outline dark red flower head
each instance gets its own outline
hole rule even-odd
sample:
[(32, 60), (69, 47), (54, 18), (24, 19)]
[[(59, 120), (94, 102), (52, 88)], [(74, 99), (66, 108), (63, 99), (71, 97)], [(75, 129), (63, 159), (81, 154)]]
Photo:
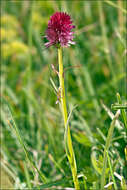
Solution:
[(45, 46), (48, 47), (52, 45), (58, 45), (66, 47), (71, 45), (69, 44), (75, 44), (75, 42), (73, 42), (73, 38), (74, 38), (73, 34), (74, 32), (70, 31), (76, 26), (72, 25), (72, 22), (70, 17), (67, 13), (61, 12), (57, 12), (51, 16), (49, 21), (48, 23), (48, 27), (46, 31), (46, 36), (45, 36), (48, 40), (50, 42), (45, 43)]

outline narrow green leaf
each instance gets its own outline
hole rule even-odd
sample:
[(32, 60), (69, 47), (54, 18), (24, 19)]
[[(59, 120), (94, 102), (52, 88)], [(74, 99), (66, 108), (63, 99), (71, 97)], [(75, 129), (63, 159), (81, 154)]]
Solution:
[(117, 190), (118, 189), (116, 183), (113, 173), (113, 171), (111, 163), (109, 156), (108, 151), (106, 151), (108, 162), (110, 170), (110, 171), (112, 178), (114, 186), (114, 189)]
[(111, 123), (110, 128), (109, 128), (107, 137), (104, 151), (103, 158), (103, 166), (101, 178), (101, 190), (105, 189), (104, 188), (105, 182), (106, 169), (107, 163), (107, 158), (106, 151), (108, 151), (112, 140), (113, 130), (114, 132), (115, 123), (118, 117), (119, 117), (120, 111), (121, 110), (118, 110), (115, 115), (114, 118)]
[[(124, 123), (125, 129), (126, 127), (126, 133), (127, 131), (127, 117), (125, 109), (121, 109), (121, 113)], [(122, 104), (122, 101), (119, 93), (117, 93), (117, 99), (119, 104)]]
[[(38, 169), (34, 163), (31, 157), (28, 152), (26, 147), (23, 141), (18, 128), (16, 124), (12, 114), (12, 110), (10, 106), (10, 105), (7, 104), (8, 110), (10, 117), (10, 119), (8, 121), (9, 126), (13, 128), (15, 131), (15, 133), (19, 141), (19, 142), (23, 149), (26, 157), (26, 161), (28, 160), (31, 166), (31, 167), (36, 169), (40, 177), (44, 183), (47, 181), (47, 180), (43, 173), (40, 171)], [(34, 176), (34, 171), (33, 174)]]
[(26, 163), (24, 161), (23, 165), (24, 163), (24, 170), (26, 178), (27, 184), (29, 189), (33, 188), (32, 187), (30, 180), (30, 177), (28, 169)]
[[(50, 188), (50, 187), (62, 185), (63, 183), (64, 187), (67, 182), (68, 184), (68, 181), (72, 181), (72, 178), (66, 178), (68, 179), (65, 178), (63, 179), (52, 182), (47, 183), (40, 186), (38, 186), (42, 189)], [(55, 189), (55, 188), (54, 187), (54, 189)]]

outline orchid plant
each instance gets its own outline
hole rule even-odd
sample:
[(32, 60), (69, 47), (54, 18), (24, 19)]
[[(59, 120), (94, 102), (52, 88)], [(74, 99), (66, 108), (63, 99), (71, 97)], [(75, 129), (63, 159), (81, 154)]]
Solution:
[(62, 12), (56, 12), (51, 16), (49, 21), (45, 36), (49, 42), (45, 43), (45, 47), (47, 48), (53, 45), (54, 46), (57, 48), (58, 52), (58, 56), (59, 72), (58, 71), (59, 79), (60, 99), (63, 117), (64, 121), (65, 131), (65, 146), (66, 152), (70, 165), (72, 173), (75, 189), (78, 190), (80, 189), (77, 173), (77, 169), (74, 151), (73, 149), (71, 137), (70, 128), (68, 124), (69, 123), (68, 116), (66, 101), (65, 91), (64, 80), (63, 64), (62, 57), (62, 47), (67, 47), (71, 45), (76, 43), (73, 41), (74, 35), (73, 37), (74, 32), (72, 32), (72, 29), (76, 28), (75, 27), (72, 23), (71, 17), (66, 13)]

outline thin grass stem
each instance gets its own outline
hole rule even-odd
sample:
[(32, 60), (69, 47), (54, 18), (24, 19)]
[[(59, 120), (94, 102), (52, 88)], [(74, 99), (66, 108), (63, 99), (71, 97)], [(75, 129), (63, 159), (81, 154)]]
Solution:
[(28, 31), (28, 40), (29, 52), (28, 59), (27, 74), (27, 78), (28, 76), (27, 81), (28, 89), (30, 89), (31, 83), (31, 72), (32, 58), (31, 52), (32, 44), (32, 31), (33, 25), (32, 21), (33, 7), (33, 2), (34, 4), (33, 0), (30, 4), (30, 6), (29, 10), (30, 8), (29, 12), (30, 11), (29, 16), (28, 20), (29, 18)]

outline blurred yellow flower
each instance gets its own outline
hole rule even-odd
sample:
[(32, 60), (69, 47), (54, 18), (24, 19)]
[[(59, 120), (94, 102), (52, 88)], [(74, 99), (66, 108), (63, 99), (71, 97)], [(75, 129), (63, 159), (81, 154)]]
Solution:
[(19, 25), (17, 20), (15, 16), (14, 18), (14, 16), (5, 14), (5, 16), (4, 14), (1, 18), (1, 26), (3, 26), (7, 28), (17, 28), (18, 26)]
[(2, 44), (2, 46), (1, 50), (2, 56), (3, 58), (7, 58), (7, 57), (11, 56), (12, 52), (12, 50), (10, 46), (10, 44), (9, 44), (5, 43), (7, 44)]
[(28, 51), (28, 46), (23, 43), (19, 41), (13, 41), (10, 45), (14, 52), (17, 53), (27, 53)]
[(6, 41), (10, 41), (16, 37), (17, 35), (17, 31), (15, 30), (10, 29), (0, 28), (1, 41), (6, 40)]
[(2, 54), (3, 58), (6, 58), (10, 56), (17, 55), (22, 55), (27, 54), (29, 49), (28, 50), (28, 46), (23, 43), (19, 41), (12, 41), (14, 42), (3, 44), (2, 47)]

